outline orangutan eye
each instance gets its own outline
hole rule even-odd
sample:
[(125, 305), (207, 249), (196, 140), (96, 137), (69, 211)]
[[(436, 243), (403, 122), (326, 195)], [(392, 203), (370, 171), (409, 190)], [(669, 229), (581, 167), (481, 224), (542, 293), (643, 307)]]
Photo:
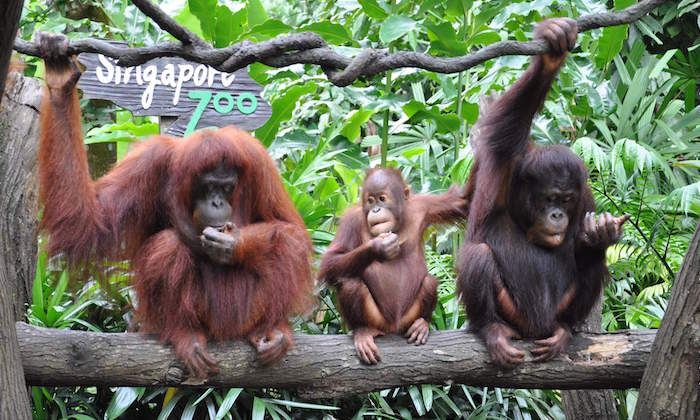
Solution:
[(379, 198), (379, 199), (381, 202), (385, 202), (387, 198), (386, 195), (381, 195)]
[(371, 205), (373, 205), (375, 201), (374, 197), (371, 197), (371, 196), (367, 198), (367, 203)]

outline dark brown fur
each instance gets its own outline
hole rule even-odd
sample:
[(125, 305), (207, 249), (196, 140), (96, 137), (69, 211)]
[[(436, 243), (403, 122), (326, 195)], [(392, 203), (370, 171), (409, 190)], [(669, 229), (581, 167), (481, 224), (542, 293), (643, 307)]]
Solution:
[[(473, 131), (474, 163), (467, 186), (470, 205), (466, 242), (461, 252), (458, 286), (468, 313), (470, 330), (479, 332), (484, 338), (496, 362), (508, 366), (522, 362), (524, 354), (502, 343), (513, 337), (544, 338), (556, 335), (556, 340), (542, 344), (543, 348), (537, 351), (544, 358), (553, 357), (566, 343), (566, 334), (586, 317), (599, 295), (608, 273), (605, 262), (605, 246), (591, 246), (583, 241), (581, 234), (585, 213), (594, 211), (593, 196), (586, 182), (587, 174), (582, 161), (564, 146), (538, 147), (528, 140), (532, 120), (544, 101), (554, 78), (566, 55), (566, 47), (559, 52), (534, 57), (529, 68), (500, 98), (488, 104)], [(530, 242), (539, 228), (534, 218), (541, 210), (537, 199), (547, 184), (573, 193), (572, 201), (567, 204), (569, 223), (562, 244), (554, 247), (543, 247)], [(566, 33), (554, 27), (558, 40), (572, 49), (576, 35), (575, 22), (567, 20), (570, 30)], [(551, 43), (554, 34), (543, 34), (554, 26), (548, 21), (538, 25), (540, 37), (546, 37)]]

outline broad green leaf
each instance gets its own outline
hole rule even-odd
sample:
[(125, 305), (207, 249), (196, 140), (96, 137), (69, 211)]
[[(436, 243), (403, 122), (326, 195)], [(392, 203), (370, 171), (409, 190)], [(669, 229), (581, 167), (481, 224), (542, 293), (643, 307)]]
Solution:
[(262, 24), (252, 27), (246, 35), (251, 38), (257, 41), (267, 40), (281, 34), (291, 32), (293, 28), (279, 20), (275, 19), (269, 19)]
[(385, 44), (388, 44), (395, 40), (400, 38), (416, 27), (416, 22), (410, 18), (402, 15), (391, 15), (383, 22), (380, 28), (379, 35), (380, 40)]
[(291, 420), (291, 416), (290, 418), (283, 409), (272, 404), (268, 404), (270, 405), (267, 405), (267, 412), (272, 420), (282, 420), (284, 416), (284, 420)]
[(304, 83), (306, 84), (294, 86), (286, 90), (285, 94), (273, 101), (271, 105), (272, 109), (272, 114), (266, 123), (261, 127), (255, 130), (255, 135), (261, 142), (267, 146), (273, 141), (281, 122), (289, 120), (296, 105), (300, 97), (313, 92), (317, 89), (317, 84), (310, 82)]
[(76, 316), (83, 310), (89, 306), (96, 303), (96, 300), (90, 299), (80, 304), (75, 303), (69, 306), (60, 316), (57, 320), (57, 322), (61, 322), (72, 318)]
[(457, 35), (452, 25), (448, 22), (443, 22), (438, 25), (427, 23), (425, 26), (427, 30), (428, 37), (431, 42), (431, 49), (444, 54), (454, 56), (459, 55), (463, 55), (467, 53), (467, 46), (465, 42), (457, 39)]
[(495, 43), (501, 41), (500, 35), (495, 31), (487, 30), (488, 31), (483, 31), (476, 34), (470, 37), (467, 42), (470, 45), (487, 45)]
[(410, 397), (419, 416), (423, 416), (426, 414), (425, 407), (422, 400), (420, 393), (416, 385), (411, 385), (408, 389)]
[[(687, 113), (691, 112), (691, 110), (695, 108), (695, 100), (697, 89), (697, 82), (693, 79), (687, 81), (684, 89), (685, 101), (685, 109)], [(698, 19), (698, 26), (700, 26), (700, 13)]]
[(598, 42), (598, 50), (595, 56), (595, 62), (598, 67), (602, 69), (622, 50), (623, 41), (626, 39), (627, 35), (628, 25), (618, 25), (620, 26), (608, 27), (603, 28), (603, 33)]
[(477, 121), (479, 112), (479, 108), (478, 104), (474, 103), (463, 101), (461, 113), (461, 117), (466, 121), (471, 124), (473, 124)]
[(238, 39), (245, 31), (247, 16), (247, 9), (244, 8), (233, 14), (228, 7), (221, 5), (216, 7), (216, 21), (214, 39), (216, 48), (222, 48), (227, 46)]
[(298, 32), (306, 32), (308, 31), (317, 33), (325, 40), (330, 43), (340, 45), (347, 43), (356, 44), (346, 29), (346, 28), (339, 24), (330, 22), (331, 21), (327, 21), (316, 22), (298, 29)]
[(380, 392), (375, 392), (370, 394), (374, 400), (378, 403), (384, 413), (392, 415), (395, 414), (395, 413), (391, 407), (382, 394), (384, 394), (384, 391)]
[(429, 384), (422, 384), (421, 387), (422, 395), (425, 408), (428, 412), (432, 409), (433, 397), (433, 386)]
[(251, 78), (257, 82), (262, 85), (266, 85), (268, 80), (267, 70), (272, 70), (275, 68), (256, 62), (252, 63), (248, 66), (248, 74)]
[(447, 0), (447, 8), (446, 6), (447, 15), (449, 16), (461, 18), (471, 9), (474, 0)]
[(683, 161), (676, 162), (672, 165), (674, 166), (679, 167), (688, 167), (700, 170), (700, 160), (685, 160)]
[[(491, 2), (491, 8), (479, 14), (477, 22), (478, 26), (491, 22), (492, 26), (499, 27), (503, 25), (507, 20), (513, 19), (515, 15), (524, 16), (528, 16), (534, 13), (538, 14), (547, 13), (554, 0), (532, 0), (534, 1), (516, 2), (506, 2), (507, 5), (504, 9), (499, 2)], [(494, 15), (491, 19), (489, 15)]]
[(189, 10), (189, 2), (184, 4), (184, 6), (177, 15), (174, 16), (175, 21), (179, 23), (183, 26), (199, 36), (205, 39), (205, 35), (203, 33), (199, 19)]
[(35, 275), (35, 279), (33, 283), (32, 294), (32, 308), (36, 307), (40, 311), (43, 316), (44, 313), (44, 307), (43, 284), (43, 278), (42, 273), (46, 273), (47, 254), (44, 250), (38, 253), (38, 258)]
[(600, 133), (608, 143), (608, 144), (613, 145), (614, 141), (612, 134), (607, 126), (605, 121), (595, 119), (590, 120), (592, 121)]
[(137, 124), (130, 120), (119, 123), (107, 124), (96, 127), (88, 131), (87, 136), (91, 136), (118, 131), (128, 132), (132, 136), (138, 137), (154, 135), (158, 133), (158, 124), (146, 122), (148, 123)]
[(181, 415), (180, 420), (192, 420), (196, 411), (197, 407), (197, 406), (194, 402), (196, 398), (196, 394), (195, 396), (190, 397), (186, 404), (184, 409)]
[(128, 387), (119, 387), (113, 395), (111, 400), (105, 412), (105, 419), (111, 420), (116, 419), (128, 409), (138, 396), (138, 388)]
[(47, 309), (47, 320), (49, 324), (55, 323), (59, 316), (59, 311), (63, 310), (59, 305), (67, 287), (68, 283), (68, 272), (64, 270), (59, 277), (59, 281), (52, 293)]
[(301, 402), (284, 400), (276, 399), (265, 399), (274, 404), (287, 406), (288, 407), (308, 409), (319, 410), (338, 410), (341, 408), (335, 406), (310, 403)]
[(369, 119), (375, 112), (374, 110), (360, 108), (352, 113), (345, 123), (341, 131), (341, 132), (348, 140), (353, 141), (359, 137), (361, 133), (361, 126), (366, 123)]
[(247, 4), (248, 14), (248, 27), (253, 27), (265, 23), (269, 18), (262, 4), (261, 0), (248, 0)]
[(424, 111), (426, 109), (426, 105), (424, 103), (417, 101), (413, 100), (403, 106), (403, 110), (406, 115), (410, 118), (418, 112), (420, 111)]
[(265, 401), (261, 398), (257, 397), (254, 397), (253, 405), (252, 409), (251, 418), (253, 420), (264, 420), (265, 415), (266, 407)]
[(632, 137), (632, 130), (634, 119), (633, 111), (640, 103), (646, 91), (649, 84), (649, 74), (651, 66), (648, 66), (636, 72), (627, 92), (623, 100), (622, 105), (619, 109), (618, 116), (619, 119), (617, 123), (616, 138), (619, 139), (626, 137)]
[(620, 78), (625, 85), (630, 85), (631, 81), (631, 77), (624, 62), (619, 54), (614, 57), (614, 61), (619, 74)]
[(158, 416), (157, 420), (167, 420), (175, 407), (179, 401), (185, 394), (184, 392), (177, 392), (163, 407), (161, 411)]
[(458, 407), (454, 402), (447, 394), (446, 392), (441, 389), (441, 387), (435, 387), (434, 392), (452, 409), (456, 416), (461, 416), (462, 414), (461, 410)]
[(426, 102), (423, 90), (423, 86), (422, 83), (416, 82), (412, 82), (411, 85), (411, 91), (413, 95), (414, 99), (422, 103)]
[(212, 40), (214, 39), (215, 27), (216, 20), (211, 18), (212, 11), (216, 9), (217, 5), (217, 0), (188, 0), (189, 11), (195, 16), (196, 16), (200, 23), (202, 33), (205, 39)]
[(648, 36), (651, 39), (658, 45), (663, 45), (663, 41), (656, 35), (656, 32), (662, 30), (662, 28), (654, 29), (647, 24), (647, 22), (655, 22), (648, 17), (643, 17), (642, 19), (635, 21), (635, 25), (643, 34)]
[(368, 16), (378, 21), (384, 20), (389, 14), (376, 0), (358, 0), (358, 2), (362, 8), (363, 12)]
[(131, 141), (117, 141), (116, 144), (116, 157), (117, 161), (121, 161), (128, 153), (129, 149), (129, 145), (133, 142)]
[(411, 159), (417, 156), (423, 155), (427, 150), (425, 146), (417, 146), (419, 147), (415, 147), (403, 150), (400, 154), (405, 158), (407, 159)]
[(437, 131), (441, 133), (448, 133), (459, 129), (460, 122), (458, 117), (456, 114), (452, 113), (443, 114), (437, 106), (428, 107), (423, 103), (413, 100), (403, 106), (403, 111), (409, 118), (413, 122), (429, 119), (435, 121), (437, 127)]
[(413, 419), (411, 413), (409, 409), (405, 407), (397, 407), (402, 419), (409, 420)]
[(220, 404), (220, 406), (216, 414), (216, 420), (222, 420), (230, 410), (233, 405), (241, 392), (242, 392), (242, 388), (231, 388), (227, 393), (223, 400)]
[(668, 50), (656, 64), (652, 70), (649, 76), (651, 79), (655, 78), (664, 70), (665, 70), (669, 60), (671, 59), (677, 50), (678, 49), (672, 49)]
[(685, 13), (689, 12), (695, 8), (700, 7), (700, 3), (697, 3), (697, 0), (682, 0), (678, 5), (679, 13), (680, 11), (679, 16), (681, 16)]
[(380, 136), (376, 135), (371, 135), (363, 138), (361, 143), (361, 147), (370, 147), (375, 145), (379, 145), (382, 143), (382, 139)]
[(614, 0), (614, 6), (616, 10), (622, 10), (638, 2), (636, 1), (638, 0)]
[[(602, 69), (621, 51), (623, 42), (627, 37), (628, 25), (620, 25), (616, 26), (603, 28), (603, 34), (599, 40), (598, 45), (598, 50), (595, 57), (595, 62), (598, 67)], [(616, 10), (622, 10), (637, 2), (637, 0), (614, 0), (614, 6)]]

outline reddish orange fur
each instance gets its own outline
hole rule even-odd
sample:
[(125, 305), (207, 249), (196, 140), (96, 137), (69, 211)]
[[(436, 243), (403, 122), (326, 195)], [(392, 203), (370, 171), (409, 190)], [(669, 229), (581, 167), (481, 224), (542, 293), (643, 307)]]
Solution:
[(7, 74), (8, 73), (9, 74), (13, 72), (17, 72), (22, 73), (26, 67), (24, 62), (18, 57), (12, 57), (10, 62), (9, 65)]
[[(163, 340), (178, 344), (202, 332), (209, 338), (224, 340), (264, 333), (278, 324), (291, 341), (287, 318), (292, 311), (302, 309), (308, 304), (312, 285), (310, 258), (313, 247), (303, 222), (286, 192), (274, 164), (263, 145), (244, 131), (231, 127), (196, 133), (184, 139), (157, 136), (141, 143), (106, 175), (93, 183), (89, 175), (80, 121), (80, 109), (76, 90), (51, 86), (42, 105), (39, 161), (40, 175), (40, 198), (45, 207), (39, 229), (49, 232), (48, 249), (51, 254), (62, 252), (73, 267), (81, 267), (91, 260), (131, 258), (137, 299), (136, 313), (145, 330), (158, 332)], [(230, 200), (233, 211), (232, 220), (240, 230), (240, 242), (233, 255), (234, 265), (224, 266), (215, 264), (186, 245), (193, 226), (190, 190), (196, 177), (223, 163), (236, 169), (239, 181)], [(60, 80), (61, 72), (47, 68), (52, 77)]]

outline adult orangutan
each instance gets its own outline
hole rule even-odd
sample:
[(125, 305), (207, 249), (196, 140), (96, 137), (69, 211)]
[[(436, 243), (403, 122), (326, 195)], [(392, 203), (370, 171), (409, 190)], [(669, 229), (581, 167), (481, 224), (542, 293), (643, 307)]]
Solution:
[(177, 354), (196, 378), (203, 378), (217, 371), (217, 362), (206, 351), (206, 339), (223, 340), (247, 338), (256, 349), (260, 363), (271, 363), (283, 356), (293, 343), (287, 315), (305, 304), (311, 292), (312, 282), (310, 262), (311, 242), (303, 222), (284, 189), (274, 163), (260, 143), (247, 133), (233, 127), (196, 133), (184, 139), (157, 136), (140, 144), (107, 174), (95, 182), (90, 179), (83, 141), (76, 84), (81, 74), (73, 58), (67, 55), (68, 40), (62, 35), (39, 34), (38, 41), (45, 60), (47, 92), (41, 109), (40, 170), (40, 197), (44, 207), (40, 228), (49, 233), (48, 248), (51, 254), (63, 253), (72, 267), (79, 267), (91, 259), (127, 258), (131, 260), (137, 301), (135, 310), (144, 330), (158, 333), (161, 339), (172, 344)]
[(524, 361), (524, 353), (510, 344), (512, 338), (537, 338), (538, 347), (531, 351), (537, 360), (546, 360), (555, 356), (567, 346), (573, 327), (583, 321), (598, 298), (607, 275), (605, 248), (619, 240), (626, 216), (614, 217), (607, 212), (596, 217), (593, 197), (587, 182), (587, 173), (583, 163), (570, 149), (562, 146), (537, 147), (528, 138), (533, 117), (544, 101), (554, 78), (576, 41), (577, 29), (575, 21), (563, 18), (542, 21), (535, 28), (535, 39), (546, 39), (552, 51), (533, 58), (531, 65), (515, 84), (485, 109), (472, 134), (475, 159), (467, 186), (470, 203), (466, 243), (462, 250), (458, 285), (468, 313), (470, 329), (479, 333), (485, 341), (493, 361), (501, 366), (512, 367)]
[(466, 217), (466, 203), (464, 199), (464, 188), (452, 188), (446, 193), (439, 195), (420, 194), (412, 196), (399, 171), (386, 168), (376, 168), (368, 170), (362, 189), (362, 203), (349, 209), (340, 222), (336, 236), (322, 260), (318, 276), (336, 288), (338, 304), (342, 315), (352, 330), (356, 352), (362, 361), (368, 364), (376, 364), (381, 358), (373, 337), (391, 333), (405, 334), (409, 343), (422, 344), (427, 342), (430, 321), (437, 297), (437, 281), (427, 271), (424, 253), (423, 233), (430, 224), (443, 223)]

